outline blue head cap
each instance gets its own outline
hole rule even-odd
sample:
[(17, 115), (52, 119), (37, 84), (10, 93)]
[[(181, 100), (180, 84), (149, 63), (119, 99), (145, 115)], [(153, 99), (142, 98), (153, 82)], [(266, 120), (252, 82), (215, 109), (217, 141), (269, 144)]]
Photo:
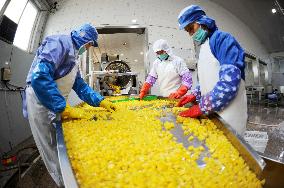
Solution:
[(182, 10), (179, 15), (178, 18), (179, 27), (181, 30), (185, 28), (188, 25), (192, 23), (196, 22), (200, 24), (206, 25), (211, 32), (213, 32), (218, 29), (217, 28), (217, 27), (214, 20), (206, 16), (206, 14), (199, 6), (195, 5), (190, 5)]
[(83, 45), (89, 42), (93, 42), (93, 46), (97, 47), (98, 45), (97, 41), (98, 37), (98, 33), (95, 27), (94, 27), (90, 24), (85, 24), (78, 29), (71, 32), (71, 36), (75, 45), (76, 49), (78, 49)]

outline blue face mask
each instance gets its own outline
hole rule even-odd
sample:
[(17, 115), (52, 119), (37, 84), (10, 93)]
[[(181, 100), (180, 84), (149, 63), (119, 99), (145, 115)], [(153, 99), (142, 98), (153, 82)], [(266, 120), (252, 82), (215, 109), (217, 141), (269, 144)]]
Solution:
[(201, 28), (201, 25), (198, 30), (192, 35), (192, 38), (197, 45), (201, 45), (206, 39), (208, 35), (208, 32), (205, 30)]
[(158, 57), (161, 61), (166, 60), (169, 56), (169, 55), (165, 53), (166, 54), (162, 54), (158, 55)]
[(87, 43), (80, 47), (78, 51), (78, 55), (82, 55), (87, 49), (86, 45), (87, 46), (88, 45), (94, 46), (94, 41), (91, 41)]

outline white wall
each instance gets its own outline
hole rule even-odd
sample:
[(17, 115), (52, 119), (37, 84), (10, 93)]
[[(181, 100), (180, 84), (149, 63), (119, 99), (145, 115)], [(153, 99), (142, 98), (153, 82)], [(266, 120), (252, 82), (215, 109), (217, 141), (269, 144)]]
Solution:
[(97, 0), (83, 0), (79, 1), (73, 0), (63, 0), (59, 2), (59, 10), (53, 14), (50, 15), (47, 21), (46, 28), (44, 35), (58, 34), (65, 33), (69, 33), (72, 29), (77, 27), (86, 22), (90, 22), (96, 26), (103, 26), (104, 24), (125, 26), (132, 24), (131, 19), (137, 19), (139, 25), (144, 26), (148, 28), (148, 39), (149, 45), (148, 64), (154, 60), (154, 55), (151, 48), (154, 41), (161, 38), (168, 40), (169, 44), (172, 46), (175, 53), (185, 59), (189, 59), (192, 58), (191, 50), (193, 50), (193, 44), (187, 33), (178, 29), (177, 17), (180, 11), (185, 7), (191, 4), (196, 4), (202, 6), (207, 13), (207, 15), (215, 19), (219, 28), (234, 35), (244, 49), (260, 57), (264, 60), (269, 58), (268, 54), (265, 48), (248, 26), (247, 26), (236, 17), (226, 10), (214, 3), (210, 1), (185, 0), (181, 1), (171, 0), (158, 0), (154, 1), (150, 0), (139, 1), (135, 0), (126, 0), (122, 1), (108, 0), (101, 1)]

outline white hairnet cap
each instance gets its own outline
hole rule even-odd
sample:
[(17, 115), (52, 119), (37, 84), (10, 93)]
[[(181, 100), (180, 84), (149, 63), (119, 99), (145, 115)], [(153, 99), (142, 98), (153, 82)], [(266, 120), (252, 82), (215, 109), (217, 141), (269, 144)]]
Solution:
[(166, 40), (162, 39), (158, 39), (160, 40), (155, 41), (153, 45), (153, 50), (155, 53), (159, 51), (164, 50), (168, 55), (172, 55), (172, 51)]

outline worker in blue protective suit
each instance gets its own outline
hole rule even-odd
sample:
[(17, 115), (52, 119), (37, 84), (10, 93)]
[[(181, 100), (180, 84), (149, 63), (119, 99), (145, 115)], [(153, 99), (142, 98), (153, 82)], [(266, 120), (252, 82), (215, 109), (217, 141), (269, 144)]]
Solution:
[(97, 46), (98, 33), (96, 29), (89, 24), (85, 24), (77, 30), (73, 30), (70, 35), (55, 35), (46, 37), (38, 49), (27, 77), (26, 98), (27, 113), (33, 136), (42, 158), (50, 174), (58, 186), (63, 186), (63, 183), (59, 165), (56, 142), (56, 135), (55, 128), (52, 124), (53, 121), (59, 117), (66, 107), (66, 100), (72, 88), (80, 98), (92, 106), (101, 106), (111, 111), (116, 109), (115, 108), (110, 101), (104, 100), (104, 97), (90, 88), (84, 81), (80, 75), (78, 68), (77, 57), (91, 46)]
[(244, 71), (245, 67), (244, 58), (244, 51), (234, 37), (228, 33), (218, 30), (214, 20), (208, 17), (200, 6), (192, 5), (183, 9), (178, 16), (179, 28), (187, 31), (194, 41), (196, 47), (200, 48), (198, 62), (198, 77), (199, 85), (195, 88), (191, 94), (184, 97), (179, 101), (178, 106), (182, 106), (187, 103), (192, 102), (199, 102), (180, 114), (179, 116), (195, 118), (203, 114), (207, 115), (211, 113), (216, 112), (240, 134), (244, 133), (247, 120), (247, 105), (245, 87), (245, 75)]

